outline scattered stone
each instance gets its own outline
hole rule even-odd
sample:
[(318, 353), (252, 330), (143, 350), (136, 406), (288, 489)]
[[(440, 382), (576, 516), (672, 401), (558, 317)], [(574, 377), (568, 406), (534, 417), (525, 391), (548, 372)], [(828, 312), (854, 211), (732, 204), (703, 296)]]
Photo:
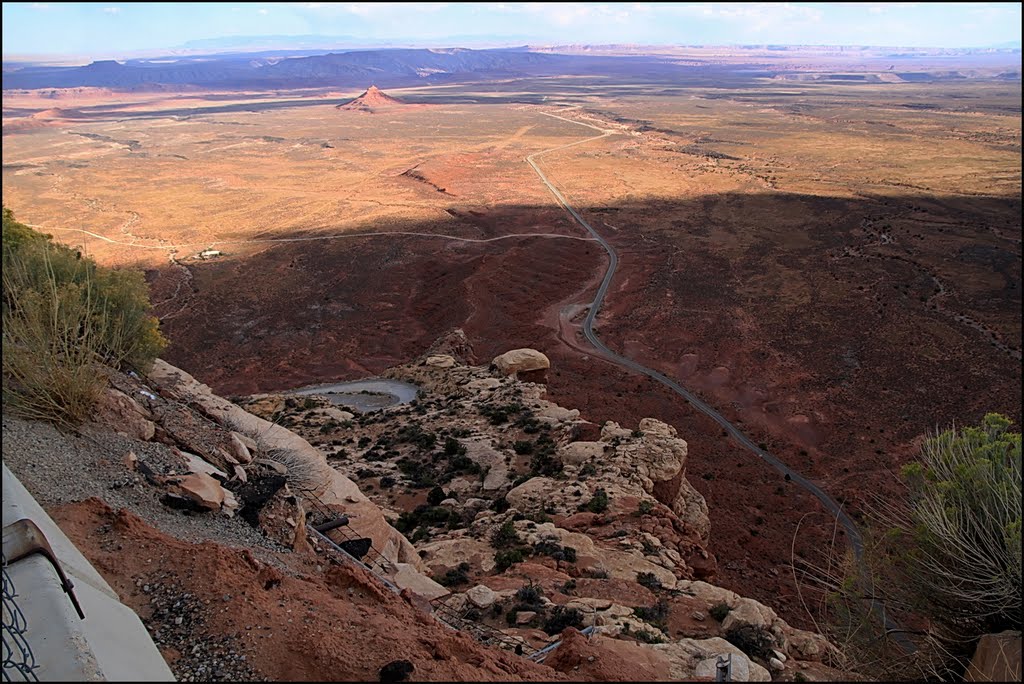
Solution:
[(484, 585), (477, 585), (465, 592), (465, 594), (470, 603), (481, 609), (485, 609), (491, 607), (497, 599), (497, 595), (488, 587)]
[(515, 621), (517, 626), (527, 625), (537, 617), (537, 613), (533, 611), (518, 611), (516, 615)]
[(208, 510), (220, 510), (225, 500), (225, 491), (218, 480), (205, 473), (192, 473), (188, 475), (175, 477), (169, 480), (172, 492), (189, 499), (201, 507)]
[(247, 464), (251, 462), (253, 457), (248, 447), (237, 432), (232, 431), (229, 436), (228, 447), (229, 453), (237, 460), (238, 464)]

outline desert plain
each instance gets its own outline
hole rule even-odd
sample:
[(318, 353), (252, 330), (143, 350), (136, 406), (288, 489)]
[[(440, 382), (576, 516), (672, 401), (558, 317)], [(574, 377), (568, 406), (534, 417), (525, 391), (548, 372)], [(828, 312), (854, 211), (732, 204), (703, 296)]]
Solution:
[(364, 89), (118, 91), (96, 88), (4, 91), (3, 202), (22, 220), (108, 264), (144, 268), (173, 362), (223, 394), (239, 396), (370, 376), (417, 356), (451, 327), (464, 329), (481, 364), (509, 349), (531, 346), (551, 357), (547, 394), (595, 424), (614, 419), (631, 428), (648, 415), (673, 424), (689, 444), (688, 477), (708, 500), (719, 584), (764, 601), (797, 625), (808, 616), (793, 570), (843, 548), (840, 531), (816, 500), (724, 436), (719, 427), (661, 386), (599, 357), (581, 335), (581, 322), (607, 266), (606, 254), (560, 206), (525, 159), (530, 155), (576, 210), (617, 249), (620, 264), (594, 328), (609, 347), (681, 382), (767, 449), (820, 485), (857, 517), (866, 501), (899, 493), (898, 469), (931, 431), (997, 411), (1021, 421), (1021, 89), (1019, 77), (882, 80), (741, 77), (678, 83), (639, 74), (630, 79), (552, 76), (386, 88), (399, 105), (344, 107)]

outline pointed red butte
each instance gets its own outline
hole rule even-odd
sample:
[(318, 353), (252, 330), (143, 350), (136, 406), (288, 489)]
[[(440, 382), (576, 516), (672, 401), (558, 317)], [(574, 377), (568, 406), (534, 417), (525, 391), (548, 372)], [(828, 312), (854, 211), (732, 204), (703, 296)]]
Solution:
[(388, 95), (374, 85), (371, 85), (364, 93), (342, 107), (346, 109), (357, 109), (364, 110), (405, 104), (400, 100)]

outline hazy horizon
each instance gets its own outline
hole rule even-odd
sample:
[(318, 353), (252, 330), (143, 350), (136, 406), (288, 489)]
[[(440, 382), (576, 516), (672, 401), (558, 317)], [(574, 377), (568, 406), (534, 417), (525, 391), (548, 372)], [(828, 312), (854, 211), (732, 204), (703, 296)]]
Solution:
[(1021, 38), (1021, 3), (601, 3), (146, 3), (121, 5), (109, 3), (3, 3), (3, 57), (74, 57), (117, 58), (177, 51), (248, 49), (329, 49), (333, 47), (495, 47), (530, 44), (749, 45), (816, 45), (927, 48), (974, 48), (1019, 47)]

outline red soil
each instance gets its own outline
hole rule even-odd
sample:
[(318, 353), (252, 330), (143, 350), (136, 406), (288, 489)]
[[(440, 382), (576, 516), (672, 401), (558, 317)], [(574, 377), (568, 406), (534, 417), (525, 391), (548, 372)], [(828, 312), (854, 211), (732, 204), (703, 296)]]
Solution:
[[(51, 513), (65, 532), (131, 608), (139, 614), (151, 632), (174, 633), (173, 617), (190, 614), (187, 644), (215, 640), (224, 651), (242, 655), (254, 674), (272, 681), (377, 681), (381, 667), (397, 659), (409, 660), (414, 666), (412, 680), (453, 681), (548, 681), (561, 678), (559, 673), (509, 653), (486, 649), (467, 636), (447, 628), (373, 581), (365, 572), (346, 565), (317, 568), (325, 559), (303, 553), (278, 557), (288, 564), (284, 572), (256, 560), (250, 552), (209, 543), (189, 544), (163, 534), (126, 511), (115, 511), (96, 498), (60, 507)], [(154, 614), (154, 588), (173, 588), (172, 599), (186, 605), (165, 615)], [(174, 669), (176, 660), (188, 656), (165, 644), (164, 653)], [(193, 614), (185, 610), (191, 604), (199, 605)]]
[[(193, 266), (196, 290), (185, 314), (166, 321), (170, 359), (224, 394), (246, 394), (371, 375), (417, 356), (450, 327), (463, 327), (482, 363), (511, 348), (534, 347), (550, 356), (549, 397), (597, 424), (610, 419), (632, 428), (645, 416), (672, 423), (690, 444), (687, 478), (708, 500), (712, 527), (710, 551), (720, 560), (716, 583), (769, 604), (793, 625), (809, 626), (791, 567), (844, 549), (843, 540), (818, 502), (722, 435), (721, 428), (660, 385), (595, 357), (579, 334), (578, 319), (605, 269), (605, 256), (595, 243), (535, 238), (477, 244), (397, 236), (393, 239), (276, 247), (252, 256)], [(935, 426), (974, 420), (987, 410), (1000, 410), (1019, 420), (1020, 366), (969, 330), (892, 286), (922, 280), (903, 261), (834, 258), (846, 244), (858, 244), (860, 217), (877, 205), (784, 198), (751, 198), (772, 205), (754, 214), (787, 216), (814, 210), (833, 226), (809, 250), (786, 250), (785, 260), (802, 278), (782, 281), (786, 287), (807, 283), (812, 303), (794, 306), (771, 290), (757, 291), (750, 286), (777, 258), (770, 250), (750, 250), (744, 258), (723, 257), (718, 243), (697, 238), (679, 250), (674, 231), (650, 232), (642, 243), (625, 232), (614, 235), (621, 263), (596, 328), (609, 346), (684, 382), (786, 463), (816, 480), (856, 516), (862, 498), (898, 492), (895, 473), (924, 433)], [(480, 237), (535, 230), (538, 224), (563, 232), (571, 229), (537, 207), (471, 213)], [(957, 211), (1003, 216), (1007, 203), (967, 205)], [(985, 292), (984, 307), (1020, 298), (1016, 293)], [(966, 281), (947, 280), (963, 288), (963, 310), (979, 310)], [(659, 207), (623, 207), (654, 222)], [(932, 237), (950, 241), (943, 253), (958, 253), (949, 231)], [(930, 268), (931, 255), (926, 251), (912, 256)], [(1007, 276), (1019, 283), (1019, 258)], [(683, 214), (702, 211), (696, 206), (673, 209)], [(407, 229), (429, 232), (430, 224)], [(992, 319), (1007, 312), (992, 308)]]

